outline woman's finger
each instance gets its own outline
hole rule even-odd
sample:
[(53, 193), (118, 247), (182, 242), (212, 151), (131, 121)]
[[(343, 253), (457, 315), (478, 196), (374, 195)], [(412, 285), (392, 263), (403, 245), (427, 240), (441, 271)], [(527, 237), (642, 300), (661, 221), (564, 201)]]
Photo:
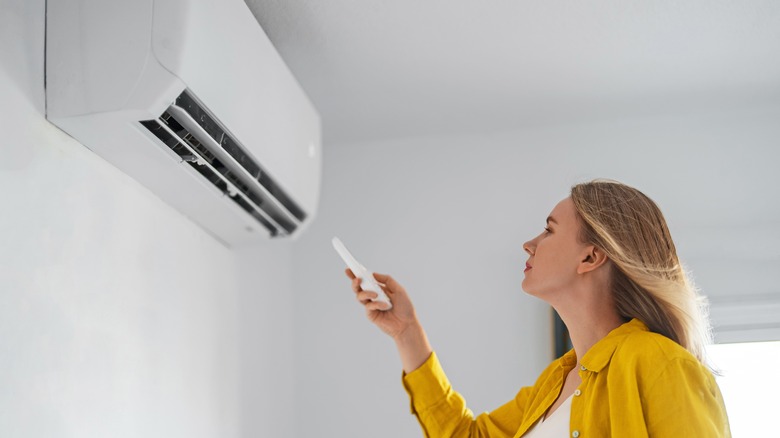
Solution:
[(362, 290), (360, 286), (361, 280), (360, 278), (353, 278), (351, 285), (353, 292), (357, 293), (361, 291)]
[(345, 271), (346, 275), (351, 279), (354, 279), (356, 277), (352, 271), (348, 268), (346, 268)]
[(383, 311), (387, 310), (391, 307), (390, 306), (389, 304), (381, 301), (369, 301), (369, 302), (365, 304), (365, 308), (369, 311), (376, 311), (374, 310)]
[(359, 291), (356, 296), (357, 300), (363, 304), (366, 304), (372, 300), (378, 297), (378, 294), (374, 292), (368, 291)]

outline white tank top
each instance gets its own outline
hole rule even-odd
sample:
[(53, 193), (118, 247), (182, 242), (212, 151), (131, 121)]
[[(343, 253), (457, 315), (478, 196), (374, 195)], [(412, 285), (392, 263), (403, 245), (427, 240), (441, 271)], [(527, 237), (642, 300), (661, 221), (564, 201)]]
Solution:
[(572, 397), (571, 394), (545, 421), (544, 416), (522, 436), (524, 438), (565, 438), (569, 437), (571, 405)]

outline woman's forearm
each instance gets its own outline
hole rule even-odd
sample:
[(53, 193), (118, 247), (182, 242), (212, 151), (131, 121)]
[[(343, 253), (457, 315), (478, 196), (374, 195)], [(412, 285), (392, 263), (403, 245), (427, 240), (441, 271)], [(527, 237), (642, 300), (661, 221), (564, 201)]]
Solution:
[(415, 323), (397, 335), (394, 339), (401, 359), (404, 372), (409, 373), (420, 367), (431, 355), (432, 350), (424, 330), (419, 323)]

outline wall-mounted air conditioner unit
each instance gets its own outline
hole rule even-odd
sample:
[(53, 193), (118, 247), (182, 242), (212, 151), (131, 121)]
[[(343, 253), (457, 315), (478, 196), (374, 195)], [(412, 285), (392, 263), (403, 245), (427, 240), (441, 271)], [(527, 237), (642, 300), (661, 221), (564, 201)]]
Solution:
[(273, 237), (296, 236), (311, 222), (318, 204), (321, 163), (320, 117), (242, 0), (55, 0), (47, 3), (46, 74), (47, 118), (70, 135), (145, 186), (229, 246)]

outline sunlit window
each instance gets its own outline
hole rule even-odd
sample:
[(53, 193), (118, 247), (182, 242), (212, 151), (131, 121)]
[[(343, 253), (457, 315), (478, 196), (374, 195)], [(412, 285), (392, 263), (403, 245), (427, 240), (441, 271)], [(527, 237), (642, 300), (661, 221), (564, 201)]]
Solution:
[(780, 394), (780, 379), (776, 376), (780, 368), (780, 342), (756, 342), (712, 345), (708, 349), (710, 359), (715, 368), (720, 370), (720, 375), (716, 379), (723, 395), (731, 426), (732, 436), (736, 438), (748, 438), (766, 436), (777, 431), (778, 401), (778, 394)]

